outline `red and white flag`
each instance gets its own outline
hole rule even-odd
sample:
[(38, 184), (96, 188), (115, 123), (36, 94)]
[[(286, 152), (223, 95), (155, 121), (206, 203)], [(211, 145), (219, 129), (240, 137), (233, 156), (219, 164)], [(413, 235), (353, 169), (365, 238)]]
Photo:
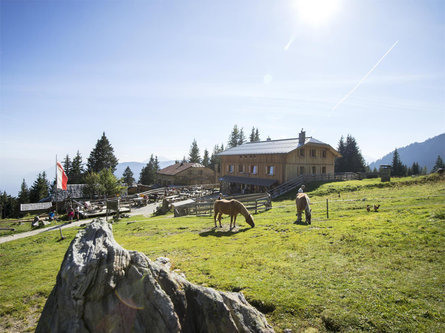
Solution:
[(60, 162), (57, 162), (57, 187), (58, 189), (67, 190), (67, 184), (68, 178)]

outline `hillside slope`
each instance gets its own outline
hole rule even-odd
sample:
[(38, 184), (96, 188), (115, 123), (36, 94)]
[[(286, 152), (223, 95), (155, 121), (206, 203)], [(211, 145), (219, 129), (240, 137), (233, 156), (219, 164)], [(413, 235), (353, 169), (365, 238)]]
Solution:
[[(403, 164), (410, 166), (416, 161), (420, 167), (426, 166), (429, 172), (433, 167), (439, 154), (444, 160), (445, 156), (445, 133), (444, 133), (420, 143), (416, 142), (405, 147), (397, 148), (401, 160)], [(392, 151), (380, 159), (370, 164), (371, 171), (374, 167), (378, 169), (381, 164), (392, 164), (393, 154), (394, 151)]]

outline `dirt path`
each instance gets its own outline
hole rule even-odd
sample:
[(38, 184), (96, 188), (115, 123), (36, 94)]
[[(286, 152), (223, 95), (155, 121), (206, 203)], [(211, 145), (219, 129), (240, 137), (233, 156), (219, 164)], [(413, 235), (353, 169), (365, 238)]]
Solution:
[[(34, 236), (41, 233), (55, 231), (60, 232), (60, 229), (64, 229), (68, 228), (77, 227), (84, 224), (91, 223), (95, 218), (91, 218), (89, 219), (84, 219), (79, 221), (75, 221), (71, 223), (66, 223), (62, 225), (54, 225), (49, 227), (37, 229), (30, 231), (16, 234), (7, 236), (0, 237), (0, 244), (15, 240), (24, 238)], [(148, 217), (150, 217), (155, 210), (158, 204), (154, 203), (140, 208), (132, 208), (131, 212), (128, 213), (129, 216), (142, 215)]]

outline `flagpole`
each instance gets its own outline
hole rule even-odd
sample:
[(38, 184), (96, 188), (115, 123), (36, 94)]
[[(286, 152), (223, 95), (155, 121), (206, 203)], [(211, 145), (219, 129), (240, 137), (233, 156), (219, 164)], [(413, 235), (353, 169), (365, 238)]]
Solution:
[(58, 216), (58, 212), (57, 199), (58, 186), (57, 181), (58, 183), (57, 177), (58, 179), (57, 174), (57, 155), (56, 153), (56, 157), (55, 174), (55, 179), (56, 177), (55, 186), (55, 198), (56, 214), (54, 215)]

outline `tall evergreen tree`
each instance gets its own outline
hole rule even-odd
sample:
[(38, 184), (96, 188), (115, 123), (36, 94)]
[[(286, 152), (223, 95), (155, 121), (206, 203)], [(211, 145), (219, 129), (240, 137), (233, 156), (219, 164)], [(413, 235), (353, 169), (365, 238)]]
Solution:
[(30, 202), (34, 203), (39, 201), (44, 198), (48, 197), (49, 193), (49, 183), (46, 177), (46, 174), (44, 170), (43, 172), (39, 174), (36, 180), (33, 184), (33, 185), (30, 189)]
[(127, 186), (131, 186), (135, 182), (134, 175), (132, 171), (129, 166), (127, 166), (123, 173), (123, 180), (126, 185), (127, 183)]
[(255, 142), (255, 127), (252, 127), (251, 133), (249, 137), (250, 142)]
[(442, 168), (442, 169), (445, 168), (444, 162), (443, 161), (440, 155), (438, 155), (434, 166), (432, 169), (432, 172), (436, 172), (438, 170)]
[(415, 175), (419, 175), (420, 173), (420, 168), (418, 163), (417, 162), (413, 162), (411, 169), (412, 174)]
[(194, 139), (191, 145), (189, 153), (189, 162), (192, 163), (200, 163), (201, 161), (199, 150), (196, 140)]
[(397, 149), (396, 148), (393, 154), (392, 168), (391, 173), (392, 176), (396, 176), (400, 177), (405, 176), (406, 172), (406, 168), (402, 163), (399, 156)]
[(259, 131), (257, 127), (255, 131), (255, 136), (254, 140), (255, 142), (259, 142), (260, 140)]
[(70, 177), (70, 173), (72, 164), (70, 158), (68, 154), (67, 154), (63, 162), (63, 166), (64, 170), (68, 177), (68, 180)]
[(11, 218), (18, 217), (19, 215), (19, 205), (17, 199), (10, 195), (9, 195), (4, 191), (0, 196), (0, 218), (4, 219), (5, 218)]
[(238, 144), (238, 146), (243, 144), (247, 141), (246, 140), (243, 129), (242, 127), (239, 131), (238, 140), (237, 146)]
[(71, 164), (71, 168), (69, 172), (68, 179), (68, 183), (73, 184), (82, 184), (83, 182), (84, 168), (83, 164), (82, 157), (79, 151), (77, 151), (76, 155), (73, 159)]
[(118, 159), (114, 156), (114, 150), (106, 136), (104, 131), (102, 137), (98, 140), (94, 149), (92, 150), (88, 159), (87, 167), (89, 172), (99, 172), (103, 169), (111, 169), (111, 172), (114, 172), (118, 163)]
[(342, 156), (335, 161), (335, 172), (364, 172), (366, 169), (366, 165), (356, 141), (351, 135), (348, 135), (345, 142), (342, 136), (339, 142), (338, 151)]
[(239, 130), (237, 125), (235, 124), (229, 137), (228, 146), (230, 148), (235, 147), (238, 145), (239, 139)]
[(18, 194), (18, 200), (20, 204), (29, 203), (30, 201), (30, 192), (27, 185), (25, 181), (25, 179), (23, 179), (20, 192)]
[(206, 148), (204, 151), (203, 160), (202, 158), (202, 163), (205, 167), (209, 167), (210, 163), (210, 159), (208, 150)]
[(155, 183), (156, 179), (156, 172), (157, 172), (155, 160), (152, 153), (149, 161), (146, 166), (142, 168), (139, 179), (139, 183), (142, 184), (147, 185), (151, 185)]
[(337, 150), (342, 156), (336, 159), (335, 162), (335, 172), (345, 172), (345, 161), (344, 157), (345, 153), (345, 147), (344, 138), (342, 135), (341, 137), (338, 144)]

